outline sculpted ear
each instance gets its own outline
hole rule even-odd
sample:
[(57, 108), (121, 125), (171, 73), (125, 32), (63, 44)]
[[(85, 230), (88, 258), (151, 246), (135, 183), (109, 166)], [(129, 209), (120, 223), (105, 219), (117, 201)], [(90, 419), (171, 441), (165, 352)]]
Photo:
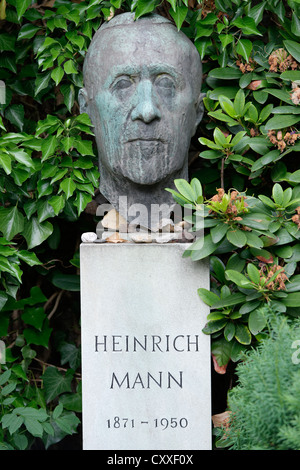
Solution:
[(203, 117), (204, 112), (204, 108), (203, 99), (205, 97), (205, 93), (200, 93), (198, 99), (196, 103), (196, 119), (195, 123), (194, 132), (195, 133), (197, 128)]
[(85, 88), (83, 88), (79, 90), (78, 96), (78, 100), (80, 109), (80, 113), (87, 113), (88, 107), (88, 97), (87, 92)]

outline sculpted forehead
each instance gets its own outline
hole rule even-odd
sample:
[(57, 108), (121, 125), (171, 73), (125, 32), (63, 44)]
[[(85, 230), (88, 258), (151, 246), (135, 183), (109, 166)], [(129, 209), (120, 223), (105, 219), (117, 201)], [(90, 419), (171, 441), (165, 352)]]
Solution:
[(183, 77), (189, 75), (193, 81), (198, 78), (194, 76), (199, 74), (199, 81), (201, 78), (201, 67), (199, 55), (195, 47), (183, 33), (179, 33), (173, 25), (168, 23), (157, 24), (139, 20), (133, 23), (123, 24), (106, 28), (97, 32), (91, 45), (86, 60), (85, 74), (87, 87), (91, 84), (96, 82), (99, 83), (99, 79), (103, 82), (110, 76), (118, 71), (122, 71), (122, 67), (126, 67), (134, 73), (139, 69), (147, 67), (155, 67), (163, 69), (163, 66), (169, 66), (170, 71), (174, 70), (178, 75)]

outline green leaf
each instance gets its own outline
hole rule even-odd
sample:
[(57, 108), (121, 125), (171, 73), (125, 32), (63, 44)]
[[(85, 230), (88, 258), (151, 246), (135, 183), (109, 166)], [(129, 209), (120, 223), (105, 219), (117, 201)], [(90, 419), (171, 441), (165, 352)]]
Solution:
[(252, 289), (253, 288), (253, 284), (242, 274), (234, 270), (226, 270), (225, 273), (226, 279), (227, 279), (233, 282), (237, 285), (242, 288), (248, 289)]
[(226, 234), (229, 228), (227, 224), (223, 223), (220, 223), (211, 229), (211, 231), (210, 231), (213, 243), (217, 243), (223, 239), (223, 238)]
[(81, 155), (85, 156), (89, 155), (93, 156), (94, 154), (93, 148), (93, 144), (91, 141), (85, 140), (76, 140), (73, 145), (78, 151)]
[(285, 127), (289, 127), (294, 125), (300, 122), (300, 116), (290, 115), (277, 115), (268, 120), (268, 121), (265, 126), (266, 131), (267, 130), (271, 130), (284, 129)]
[(56, 271), (58, 272), (53, 273), (51, 279), (52, 283), (57, 287), (64, 290), (71, 291), (80, 291), (80, 278), (78, 275), (61, 273), (62, 272)]
[(173, 9), (168, 10), (170, 14), (174, 20), (178, 30), (180, 30), (181, 27), (187, 15), (188, 9), (188, 7), (184, 5), (178, 5), (177, 4), (175, 12)]
[(11, 159), (10, 155), (9, 155), (5, 153), (0, 154), (0, 165), (4, 170), (7, 175), (9, 175), (10, 174), (12, 169), (11, 164)]
[(282, 188), (280, 184), (276, 183), (273, 187), (272, 192), (272, 196), (275, 203), (280, 206), (282, 205), (284, 197), (284, 193)]
[(226, 318), (218, 320), (210, 321), (205, 325), (205, 326), (202, 331), (205, 335), (206, 334), (210, 335), (219, 331), (225, 327), (228, 321), (228, 319)]
[(286, 297), (282, 299), (281, 300), (281, 301), (285, 306), (290, 307), (299, 307), (300, 305), (300, 292), (294, 292), (292, 293), (288, 293)]
[(76, 188), (76, 185), (72, 178), (68, 177), (70, 178), (67, 178), (60, 183), (60, 188), (65, 194), (67, 199), (72, 196)]
[(288, 51), (294, 58), (297, 62), (300, 62), (300, 44), (297, 42), (290, 40), (283, 40), (284, 45), (285, 47)]
[(31, 0), (17, 0), (15, 1), (15, 5), (17, 12), (17, 17), (19, 21), (22, 17), (27, 9), (31, 4), (32, 3)]
[(45, 139), (43, 139), (43, 142), (41, 147), (42, 153), (42, 157), (41, 161), (43, 162), (49, 158), (51, 158), (55, 153), (55, 151), (58, 145), (58, 141), (56, 137), (57, 136), (50, 136)]
[(225, 96), (221, 96), (223, 95), (219, 96), (219, 101), (222, 108), (231, 118), (235, 118), (237, 114), (234, 107), (233, 103), (230, 99)]
[(53, 227), (51, 223), (47, 221), (45, 222), (39, 223), (37, 217), (33, 217), (31, 220), (25, 223), (25, 227), (22, 234), (26, 240), (28, 245), (28, 249), (38, 246), (44, 241), (51, 235), (53, 231)]
[(247, 326), (242, 324), (237, 324), (236, 326), (235, 337), (239, 343), (243, 344), (244, 345), (249, 345), (251, 342), (251, 334)]
[[(300, 71), (298, 70), (288, 70), (282, 73), (281, 72), (280, 78), (282, 79), (294, 81), (299, 81), (300, 79)], [(293, 109), (292, 107), (291, 109)]]
[(59, 66), (52, 70), (51, 75), (51, 77), (54, 81), (56, 85), (57, 86), (61, 81), (64, 75), (64, 71), (61, 66)]
[(3, 33), (1, 34), (0, 35), (0, 51), (15, 51), (15, 36), (12, 34), (7, 33)]
[(240, 304), (241, 303), (245, 302), (245, 295), (241, 293), (233, 293), (235, 294), (230, 294), (229, 296), (222, 299), (218, 301), (211, 305), (211, 308), (214, 309), (223, 308)]
[(78, 72), (78, 71), (73, 60), (71, 60), (71, 59), (64, 63), (63, 67), (66, 74), (77, 74)]
[(242, 76), (242, 72), (239, 69), (231, 67), (227, 67), (223, 68), (217, 68), (210, 71), (208, 75), (211, 77), (220, 79), (231, 80), (238, 79)]
[(5, 117), (14, 125), (18, 128), (18, 130), (22, 131), (24, 126), (24, 105), (14, 104), (10, 106), (5, 110)]
[(232, 347), (232, 343), (228, 342), (225, 338), (221, 338), (216, 341), (213, 342), (211, 346), (211, 351), (218, 364), (220, 367), (225, 366), (227, 365), (231, 357)]
[(255, 284), (259, 285), (260, 279), (260, 275), (259, 271), (256, 267), (256, 266), (251, 263), (250, 262), (247, 266), (247, 272), (251, 281)]
[(48, 72), (38, 75), (35, 81), (35, 96), (36, 96), (44, 89), (48, 87), (50, 80), (51, 76), (51, 72)]
[(21, 317), (24, 322), (28, 325), (34, 326), (37, 330), (41, 331), (42, 329), (43, 324), (46, 317), (44, 310), (42, 307), (27, 307), (24, 311)]
[(52, 328), (49, 327), (49, 322), (47, 318), (46, 318), (44, 322), (43, 327), (41, 331), (39, 331), (34, 328), (27, 328), (23, 330), (24, 337), (28, 345), (32, 345), (31, 344), (48, 348), (49, 343), (49, 339), (52, 331)]
[(285, 103), (292, 104), (292, 101), (290, 95), (287, 91), (279, 89), (272, 88), (270, 89), (264, 89), (264, 92), (268, 93), (274, 96), (280, 100), (280, 101), (284, 101)]
[(62, 211), (65, 206), (65, 201), (66, 203), (65, 197), (62, 195), (56, 195), (58, 196), (53, 196), (52, 198), (48, 200), (48, 203), (53, 207), (55, 214), (56, 215), (57, 215)]
[(203, 302), (210, 306), (219, 301), (220, 299), (217, 294), (208, 290), (204, 288), (199, 288), (197, 291), (199, 296)]
[(73, 413), (68, 413), (56, 419), (55, 423), (57, 424), (57, 425), (64, 433), (71, 434), (75, 433), (77, 427), (80, 422), (79, 418)]
[(137, 19), (142, 16), (148, 13), (150, 13), (156, 8), (157, 4), (155, 0), (138, 0), (136, 6), (135, 15), (135, 19)]
[(47, 403), (48, 403), (59, 395), (65, 392), (71, 392), (72, 373), (67, 373), (64, 375), (60, 372), (59, 372), (57, 368), (51, 366), (47, 368), (42, 377)]
[(17, 206), (9, 208), (0, 207), (0, 229), (7, 240), (11, 240), (14, 236), (23, 231), (24, 227), (24, 217), (21, 213), (17, 208)]
[(247, 35), (258, 35), (262, 36), (262, 35), (258, 30), (255, 23), (254, 19), (250, 17), (238, 17), (238, 18), (234, 20), (231, 24), (241, 29), (244, 34)]
[(19, 252), (18, 250), (18, 256), (21, 260), (25, 262), (30, 266), (41, 265), (42, 263), (37, 257), (35, 253), (24, 250), (20, 250)]
[(233, 338), (234, 338), (236, 329), (234, 323), (230, 322), (228, 322), (224, 329), (224, 336), (229, 343)]
[(27, 417), (24, 419), (24, 423), (26, 428), (29, 433), (36, 437), (42, 438), (43, 432), (43, 427), (41, 423), (37, 420), (31, 417)]
[(188, 200), (192, 202), (197, 200), (196, 194), (193, 188), (192, 187), (186, 180), (182, 179), (176, 179), (175, 178), (174, 183), (178, 191)]
[(81, 191), (77, 191), (76, 200), (75, 198), (74, 204), (77, 208), (77, 212), (78, 216), (83, 212), (89, 202), (90, 203), (92, 200), (92, 195)]
[(248, 322), (249, 328), (252, 334), (256, 335), (262, 331), (265, 327), (267, 323), (267, 321), (263, 313), (259, 310), (255, 310), (250, 313)]
[(36, 32), (40, 30), (40, 27), (35, 25), (31, 23), (26, 23), (28, 24), (23, 25), (19, 32), (17, 39), (19, 41), (25, 39), (31, 39), (36, 33)]
[(236, 50), (237, 54), (241, 55), (246, 61), (247, 62), (249, 62), (249, 60), (252, 50), (252, 43), (250, 40), (246, 39), (239, 39), (236, 46)]
[(236, 230), (229, 229), (226, 234), (226, 236), (229, 242), (236, 246), (240, 248), (246, 245), (247, 243), (247, 238), (246, 233), (239, 229), (234, 229)]
[(234, 108), (236, 112), (237, 115), (242, 116), (244, 112), (245, 104), (245, 94), (243, 90), (241, 88), (237, 93), (234, 100)]
[(193, 261), (196, 261), (204, 258), (208, 256), (214, 252), (217, 248), (218, 244), (213, 243), (210, 233), (203, 238), (205, 239), (199, 239), (192, 243), (190, 247), (189, 247), (187, 251), (190, 255)]

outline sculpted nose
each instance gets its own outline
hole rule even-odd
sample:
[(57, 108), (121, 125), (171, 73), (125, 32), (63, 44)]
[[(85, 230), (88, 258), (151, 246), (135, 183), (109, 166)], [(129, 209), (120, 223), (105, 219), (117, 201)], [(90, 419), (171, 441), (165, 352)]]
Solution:
[(149, 123), (156, 119), (160, 119), (161, 115), (151, 81), (148, 80), (140, 83), (137, 89), (136, 102), (137, 103), (132, 112), (131, 116), (132, 120), (141, 120), (145, 122), (145, 123)]

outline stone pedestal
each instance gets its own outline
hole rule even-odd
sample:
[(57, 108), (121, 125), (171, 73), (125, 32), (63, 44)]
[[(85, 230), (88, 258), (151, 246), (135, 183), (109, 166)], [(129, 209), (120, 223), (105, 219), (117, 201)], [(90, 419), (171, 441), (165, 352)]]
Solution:
[(210, 363), (210, 338), (202, 333), (209, 309), (200, 299), (197, 293), (199, 287), (209, 288), (209, 267), (208, 260), (196, 262), (181, 257), (189, 245), (181, 243), (161, 244), (111, 244), (83, 243), (80, 249), (81, 277), (82, 374), (83, 388), (83, 450), (211, 450), (211, 386)]

